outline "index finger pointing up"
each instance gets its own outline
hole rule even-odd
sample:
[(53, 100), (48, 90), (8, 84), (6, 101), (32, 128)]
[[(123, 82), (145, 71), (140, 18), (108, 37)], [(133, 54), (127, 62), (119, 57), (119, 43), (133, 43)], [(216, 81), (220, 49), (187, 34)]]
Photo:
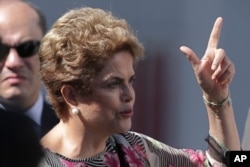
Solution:
[(223, 19), (222, 17), (218, 17), (215, 22), (209, 38), (207, 49), (207, 50), (210, 49), (216, 49), (218, 47), (220, 35), (221, 30), (222, 26)]

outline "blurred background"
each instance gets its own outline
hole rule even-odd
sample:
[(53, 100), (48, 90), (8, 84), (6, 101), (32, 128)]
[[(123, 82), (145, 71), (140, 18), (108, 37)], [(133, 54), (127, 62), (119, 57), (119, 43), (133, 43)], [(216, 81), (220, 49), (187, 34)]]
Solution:
[(137, 94), (132, 130), (144, 133), (172, 146), (180, 148), (186, 148), (207, 149), (207, 144), (204, 140), (208, 133), (208, 127), (207, 114), (202, 99), (202, 95), (193, 73), (191, 66), (185, 57), (180, 53), (179, 48), (182, 44), (191, 47), (201, 58), (207, 46), (207, 41), (212, 27), (215, 20), (218, 16), (222, 16), (224, 20), (221, 36), (220, 47), (224, 48), (236, 67), (236, 74), (231, 86), (231, 97), (232, 97), (236, 120), (240, 136), (242, 138), (246, 119), (250, 103), (250, 57), (249, 53), (250, 45), (250, 0), (235, 1), (231, 0), (211, 0), (207, 1), (187, 0), (89, 0), (28, 0), (36, 5), (45, 13), (48, 23), (48, 28), (50, 28), (57, 18), (67, 11), (73, 8), (87, 6), (100, 8), (112, 11), (115, 16), (125, 18), (130, 24), (140, 40), (144, 44), (146, 51), (146, 59), (138, 65), (137, 70), (135, 89)]

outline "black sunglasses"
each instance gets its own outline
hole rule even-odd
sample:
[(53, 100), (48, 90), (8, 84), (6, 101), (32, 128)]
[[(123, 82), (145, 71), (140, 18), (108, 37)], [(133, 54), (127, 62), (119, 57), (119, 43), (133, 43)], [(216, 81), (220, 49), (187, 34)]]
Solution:
[(40, 41), (28, 41), (24, 42), (15, 46), (10, 46), (6, 44), (0, 43), (0, 61), (4, 61), (8, 55), (10, 51), (11, 48), (14, 48), (16, 50), (20, 57), (25, 58), (30, 57), (36, 54), (37, 54), (40, 44)]

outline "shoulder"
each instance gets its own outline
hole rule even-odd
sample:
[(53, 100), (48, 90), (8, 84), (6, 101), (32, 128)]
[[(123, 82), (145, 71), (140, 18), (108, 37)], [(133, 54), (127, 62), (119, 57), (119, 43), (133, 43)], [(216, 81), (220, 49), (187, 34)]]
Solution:
[(53, 128), (46, 134), (40, 139), (40, 143), (44, 149), (55, 150), (56, 150), (56, 148), (60, 147), (61, 142), (60, 141), (59, 133), (58, 132), (60, 131), (60, 127), (57, 125)]
[(136, 132), (132, 131), (128, 131), (124, 133), (121, 133), (113, 135), (115, 139), (119, 140), (117, 141), (122, 141), (126, 140), (128, 142), (133, 145), (134, 143), (148, 140), (152, 142), (158, 142), (158, 141), (148, 136), (141, 133)]
[(138, 147), (138, 146), (146, 150), (147, 151), (157, 153), (157, 154), (163, 151), (163, 152), (167, 153), (174, 152), (178, 154), (183, 154), (185, 149), (180, 149), (174, 148), (156, 139), (144, 134), (136, 132), (130, 131), (127, 132), (119, 135), (123, 137), (130, 145), (134, 147), (134, 146)]
[(144, 152), (147, 150), (144, 150), (148, 147), (147, 144), (146, 140), (146, 136), (142, 134), (136, 132), (130, 131), (127, 132), (113, 135), (114, 140), (115, 138), (116, 143), (120, 144), (124, 146), (126, 147), (124, 148), (131, 148), (137, 150), (139, 149), (140, 150)]
[(40, 167), (46, 167), (53, 166), (58, 167), (62, 165), (60, 160), (60, 156), (56, 154), (57, 153), (51, 151), (48, 149), (43, 149), (44, 155), (40, 161), (39, 165), (37, 166)]
[(151, 137), (144, 134), (132, 131), (128, 131), (128, 132), (116, 135), (118, 138), (120, 135), (120, 138), (124, 138), (130, 143), (133, 145), (134, 143), (143, 142), (157, 143), (162, 144), (161, 142)]
[(151, 165), (152, 166), (160, 166), (162, 167), (167, 165), (165, 164), (170, 164), (174, 166), (179, 166), (179, 164), (183, 164), (187, 166), (188, 166), (192, 163), (191, 161), (191, 157), (201, 155), (201, 158), (205, 158), (204, 154), (200, 151), (197, 151), (189, 149), (180, 149), (174, 148), (162, 142), (144, 134), (129, 131), (123, 134), (119, 134), (119, 138), (124, 138), (131, 146), (140, 156), (145, 158)]

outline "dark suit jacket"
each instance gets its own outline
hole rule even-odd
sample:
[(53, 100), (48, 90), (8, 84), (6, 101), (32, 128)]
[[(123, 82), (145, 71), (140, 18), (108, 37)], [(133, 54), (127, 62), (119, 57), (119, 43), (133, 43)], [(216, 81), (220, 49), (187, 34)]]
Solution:
[(53, 109), (52, 110), (52, 106), (45, 101), (44, 102), (42, 113), (41, 124), (41, 138), (44, 135), (56, 125), (59, 121), (59, 120), (56, 115)]
[(33, 167), (37, 166), (43, 154), (37, 135), (32, 127), (32, 120), (22, 114), (14, 112), (7, 112), (0, 108), (0, 167), (14, 167), (18, 166)]
[[(44, 100), (42, 112), (41, 117), (41, 126), (39, 127), (34, 121), (30, 119), (33, 124), (33, 128), (34, 128), (39, 138), (41, 138), (43, 136), (56, 125), (59, 121), (59, 120), (56, 115), (50, 104), (49, 104)], [(0, 109), (0, 112), (7, 112), (3, 110), (5, 109)], [(20, 113), (21, 112), (15, 111), (16, 113)], [(1, 111), (2, 110), (4, 111)]]

